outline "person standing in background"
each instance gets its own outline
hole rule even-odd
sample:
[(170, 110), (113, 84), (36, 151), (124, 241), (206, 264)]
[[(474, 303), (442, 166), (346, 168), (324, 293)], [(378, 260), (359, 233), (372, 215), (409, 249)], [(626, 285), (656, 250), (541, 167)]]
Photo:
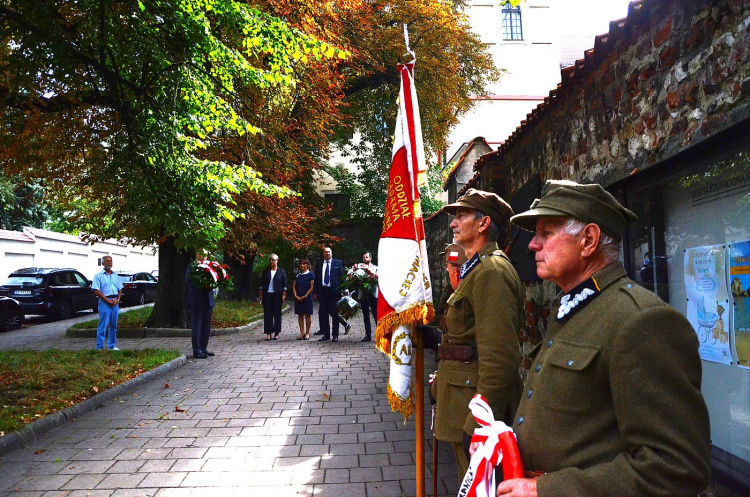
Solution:
[(262, 277), (262, 283), (260, 291), (260, 296), (264, 310), (264, 330), (266, 334), (266, 341), (271, 340), (271, 334), (273, 334), (273, 340), (279, 340), (279, 336), (281, 329), (281, 313), (283, 302), (286, 298), (287, 286), (287, 279), (285, 271), (277, 266), (279, 258), (276, 254), (269, 255), (269, 267), (264, 270)]
[[(373, 294), (363, 294), (359, 295), (359, 301), (362, 308), (365, 330), (365, 335), (361, 342), (368, 342), (372, 340), (372, 333), (370, 315), (371, 313), (376, 325), (377, 325), (377, 313), (378, 291), (377, 287), (376, 287)], [(377, 275), (378, 267), (372, 263), (372, 256), (369, 251), (362, 254), (362, 264), (372, 273)], [(364, 292), (362, 289), (360, 292)]]
[(309, 340), (309, 335), (311, 324), (311, 316), (313, 312), (313, 300), (312, 296), (314, 287), (314, 274), (309, 271), (310, 265), (310, 261), (306, 258), (299, 261), (300, 269), (300, 274), (297, 275), (293, 284), (293, 292), (295, 299), (295, 314), (297, 314), (300, 331), (300, 336), (296, 340)]
[(319, 311), (319, 331), (322, 336), (318, 341), (329, 341), (338, 342), (339, 324), (337, 313), (337, 303), (341, 296), (340, 284), (343, 279), (344, 272), (341, 260), (333, 259), (331, 247), (324, 247), (323, 252), (323, 261), (316, 264), (315, 273), (314, 298), (320, 302)]
[(99, 320), (97, 329), (96, 350), (102, 350), (104, 346), (105, 336), (108, 331), (108, 349), (115, 351), (119, 350), (116, 345), (116, 338), (119, 307), (123, 286), (118, 274), (112, 271), (113, 260), (110, 255), (106, 255), (102, 259), (103, 270), (95, 275), (92, 284), (92, 289), (99, 300), (98, 304)]
[[(210, 335), (212, 313), (215, 302), (213, 289), (200, 287), (193, 282), (189, 277), (190, 267), (187, 268), (185, 277), (187, 288), (187, 305), (191, 318), (191, 334), (193, 357), (199, 359), (204, 359), (215, 354), (206, 350)], [(206, 260), (206, 252), (201, 250), (196, 253), (195, 260), (199, 264)]]

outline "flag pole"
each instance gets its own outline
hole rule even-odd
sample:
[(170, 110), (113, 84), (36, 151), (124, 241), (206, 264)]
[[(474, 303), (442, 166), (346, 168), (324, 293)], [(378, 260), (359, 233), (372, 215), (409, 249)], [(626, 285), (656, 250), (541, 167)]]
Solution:
[(425, 431), (424, 424), (424, 371), (423, 338), (422, 333), (417, 333), (415, 325), (412, 325), (412, 335), (416, 346), (414, 351), (415, 365), (415, 421), (416, 443), (416, 497), (425, 497), (425, 450), (424, 435)]

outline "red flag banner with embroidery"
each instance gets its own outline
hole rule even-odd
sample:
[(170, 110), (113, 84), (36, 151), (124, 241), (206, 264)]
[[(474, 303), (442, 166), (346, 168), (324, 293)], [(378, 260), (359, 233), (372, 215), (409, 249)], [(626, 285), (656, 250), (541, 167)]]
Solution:
[(391, 408), (408, 418), (414, 409), (411, 387), (413, 361), (412, 350), (412, 325), (429, 323), (434, 317), (423, 223), (420, 204), (419, 186), (425, 181), (426, 167), (416, 91), (414, 84), (414, 61), (398, 65), (401, 81), (399, 104), (383, 227), (378, 249), (379, 273), (378, 323), (376, 333), (376, 347), (389, 356), (391, 364), (388, 388), (388, 396)]

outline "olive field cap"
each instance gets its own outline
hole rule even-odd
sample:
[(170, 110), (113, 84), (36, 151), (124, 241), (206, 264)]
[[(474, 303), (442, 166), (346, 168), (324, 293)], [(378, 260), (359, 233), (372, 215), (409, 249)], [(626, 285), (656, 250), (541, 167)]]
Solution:
[(444, 206), (443, 210), (451, 215), (455, 215), (457, 209), (462, 207), (477, 210), (490, 217), (495, 224), (500, 228), (504, 225), (513, 214), (511, 206), (495, 193), (478, 190), (471, 188), (454, 203)]
[(463, 249), (457, 244), (454, 243), (447, 245), (444, 251), (439, 254), (445, 256), (445, 263), (460, 267), (462, 265), (468, 260)]
[(586, 223), (595, 223), (605, 232), (618, 241), (622, 240), (628, 222), (637, 221), (637, 216), (619, 203), (616, 199), (599, 184), (580, 184), (569, 181), (548, 180), (545, 186), (546, 192), (541, 199), (536, 199), (529, 210), (511, 217), (511, 222), (529, 231), (535, 231), (537, 218), (541, 216), (548, 217), (571, 217)]

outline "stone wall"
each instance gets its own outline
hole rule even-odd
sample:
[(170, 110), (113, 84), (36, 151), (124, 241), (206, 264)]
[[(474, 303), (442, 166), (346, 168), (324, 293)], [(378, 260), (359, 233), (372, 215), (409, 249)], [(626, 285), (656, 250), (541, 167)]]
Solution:
[(452, 236), (449, 226), (452, 217), (444, 212), (439, 212), (430, 217), (425, 220), (425, 235), (428, 253), (430, 275), (433, 294), (433, 302), (437, 304), (440, 298), (442, 290), (448, 283), (448, 277), (447, 272), (444, 266), (443, 259), (439, 254), (447, 244), (452, 242)]
[[(610, 33), (592, 40), (594, 47), (574, 66), (562, 70), (562, 82), (497, 151), (486, 155), (477, 163), (478, 187), (504, 194), (514, 192), (536, 174), (543, 179), (570, 179), (581, 182), (596, 182), (607, 186), (638, 171), (646, 169), (730, 126), (750, 117), (750, 0), (646, 0), (631, 4), (625, 22), (610, 24)], [(544, 336), (550, 302), (556, 292), (555, 286), (548, 283), (527, 283), (527, 326), (522, 340), (525, 351)]]

